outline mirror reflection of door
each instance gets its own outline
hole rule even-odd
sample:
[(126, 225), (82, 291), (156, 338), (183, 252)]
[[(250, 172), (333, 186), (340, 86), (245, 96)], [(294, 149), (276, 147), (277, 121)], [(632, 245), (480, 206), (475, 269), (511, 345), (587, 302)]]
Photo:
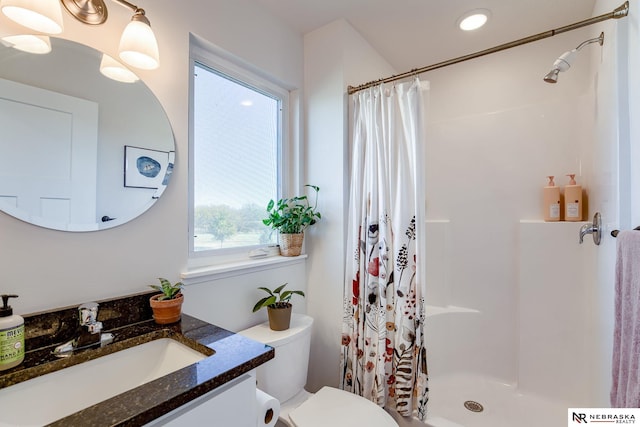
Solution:
[[(167, 153), (171, 160), (176, 147), (171, 126), (160, 102), (142, 80), (132, 83), (123, 83), (108, 78), (99, 72), (103, 53), (88, 46), (68, 40), (51, 37), (52, 52), (41, 55), (27, 53), (0, 44), (0, 78), (34, 88), (46, 89), (39, 95), (34, 95), (35, 101), (18, 101), (22, 105), (33, 107), (24, 117), (39, 117), (33, 121), (20, 123), (30, 133), (36, 134), (30, 138), (23, 137), (13, 116), (16, 108), (16, 97), (7, 98), (4, 85), (0, 87), (1, 114), (9, 113), (10, 117), (1, 120), (0, 137), (0, 169), (9, 164), (23, 173), (24, 184), (13, 183), (17, 185), (32, 186), (34, 180), (29, 172), (46, 170), (47, 175), (34, 178), (48, 184), (54, 169), (69, 163), (80, 180), (72, 178), (73, 196), (68, 206), (64, 196), (46, 194), (46, 203), (37, 200), (38, 213), (18, 208), (15, 194), (8, 193), (6, 204), (0, 197), (0, 216), (7, 214), (29, 223), (52, 229), (66, 231), (99, 231), (125, 224), (147, 211), (165, 191), (166, 182), (156, 188), (133, 188), (124, 185), (125, 146), (132, 146)], [(77, 188), (93, 182), (93, 162), (78, 157), (82, 151), (89, 150), (88, 140), (95, 136), (73, 136), (69, 145), (69, 134), (77, 132), (76, 125), (86, 119), (76, 115), (95, 110), (96, 106), (79, 108), (39, 103), (40, 99), (46, 91), (75, 98), (78, 102), (89, 101), (97, 106), (97, 176), (95, 180), (95, 203), (88, 189)], [(58, 220), (81, 211), (70, 206), (77, 200), (81, 200), (87, 217), (93, 215), (87, 209), (96, 209), (92, 220), (69, 218), (63, 222)], [(12, 156), (29, 155), (35, 153), (44, 153), (37, 168), (31, 159), (26, 165), (4, 156), (9, 152)], [(48, 140), (57, 132), (66, 135), (67, 141), (57, 145)], [(12, 123), (14, 136), (9, 141), (5, 123)], [(59, 128), (41, 130), (46, 121), (57, 125), (62, 121)], [(42, 207), (45, 203), (45, 213), (54, 215), (55, 220), (44, 220)], [(35, 145), (35, 139), (46, 138), (41, 148)], [(0, 181), (9, 182), (4, 172), (0, 170)], [(29, 139), (14, 146), (10, 143), (24, 139)], [(80, 173), (76, 173), (76, 167), (85, 167)], [(76, 199), (76, 194), (87, 194)], [(67, 124), (73, 124), (72, 131)], [(38, 109), (46, 112), (35, 113)], [(94, 155), (92, 147), (90, 157)]]
[(60, 224), (63, 230), (65, 224), (86, 224), (87, 229), (94, 229), (96, 221), (97, 138), (98, 132), (98, 105), (93, 102), (22, 84), (0, 79), (0, 127), (2, 134), (0, 141), (0, 149), (3, 154), (0, 158), (0, 201), (5, 209), (14, 209), (30, 214), (29, 222), (45, 226)]

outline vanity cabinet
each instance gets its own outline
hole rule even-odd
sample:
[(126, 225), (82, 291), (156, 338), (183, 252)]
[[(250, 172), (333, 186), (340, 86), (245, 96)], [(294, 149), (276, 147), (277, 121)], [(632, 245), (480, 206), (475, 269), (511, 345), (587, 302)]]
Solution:
[[(25, 316), (25, 345), (29, 350), (22, 365), (0, 372), (0, 390), (15, 392), (11, 387), (34, 386), (30, 380), (36, 380), (38, 388), (28, 390), (27, 396), (18, 402), (26, 406), (23, 412), (0, 398), (0, 404), (8, 407), (1, 414), (19, 414), (19, 421), (6, 423), (0, 418), (1, 425), (49, 425), (53, 427), (83, 426), (108, 427), (139, 425), (160, 426), (186, 426), (255, 427), (258, 417), (255, 377), (248, 375), (256, 368), (272, 359), (275, 353), (272, 347), (182, 313), (181, 321), (168, 325), (158, 325), (153, 319), (148, 302), (153, 291), (97, 302), (101, 308), (105, 330), (114, 331), (116, 339), (104, 347), (82, 349), (67, 358), (58, 358), (50, 349), (73, 338), (77, 328), (66, 327), (51, 333), (51, 325), (77, 325), (79, 311), (74, 307), (65, 307)], [(178, 345), (189, 347), (198, 354), (197, 360), (167, 373), (163, 371), (160, 377), (145, 374), (123, 388), (109, 387), (113, 381), (122, 387), (124, 382), (117, 379), (118, 374), (130, 377), (115, 361), (121, 361), (128, 369), (134, 365), (121, 357), (130, 349), (140, 348), (133, 353), (152, 366), (167, 368), (166, 361), (183, 361), (186, 354), (153, 350), (151, 355), (145, 352), (155, 340), (174, 340)], [(71, 382), (71, 391), (82, 397), (83, 384), (97, 365), (107, 373), (108, 380), (97, 381), (101, 394), (93, 392), (91, 398), (79, 405), (66, 393), (50, 393), (46, 387), (52, 385), (52, 375), (67, 377)], [(51, 411), (37, 411), (36, 415), (46, 415), (45, 421), (27, 422), (22, 415), (32, 415), (33, 395), (37, 391), (44, 392), (46, 403), (53, 407)], [(69, 407), (64, 402), (76, 403)]]
[(255, 427), (257, 418), (256, 387), (255, 379), (247, 373), (225, 384), (157, 419), (146, 425), (150, 427), (162, 426), (179, 427), (210, 426), (217, 427), (233, 426), (238, 427)]

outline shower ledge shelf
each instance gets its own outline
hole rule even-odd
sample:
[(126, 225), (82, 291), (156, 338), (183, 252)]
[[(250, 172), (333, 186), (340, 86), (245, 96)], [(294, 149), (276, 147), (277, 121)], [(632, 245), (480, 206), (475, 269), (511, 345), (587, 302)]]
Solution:
[(440, 306), (426, 305), (426, 316), (428, 317), (442, 314), (461, 313), (480, 313), (479, 310), (463, 307), (450, 305), (444, 306)]

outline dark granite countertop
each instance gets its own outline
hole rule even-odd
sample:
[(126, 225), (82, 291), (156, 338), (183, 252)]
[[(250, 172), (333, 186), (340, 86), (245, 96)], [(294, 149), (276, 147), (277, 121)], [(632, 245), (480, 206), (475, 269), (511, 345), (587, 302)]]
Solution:
[(115, 336), (113, 343), (101, 347), (78, 350), (70, 357), (59, 358), (52, 354), (53, 348), (73, 338), (78, 324), (77, 306), (64, 308), (25, 316), (25, 361), (20, 365), (0, 373), (0, 389), (55, 371), (160, 338), (171, 338), (209, 356), (201, 361), (75, 413), (49, 424), (53, 426), (141, 426), (197, 398), (266, 362), (274, 357), (274, 350), (270, 347), (190, 316), (183, 313), (181, 321), (170, 325), (158, 325), (153, 320), (147, 299), (157, 292), (146, 292), (139, 294), (109, 300), (97, 301), (100, 305), (98, 320), (104, 324), (103, 332), (112, 332)]

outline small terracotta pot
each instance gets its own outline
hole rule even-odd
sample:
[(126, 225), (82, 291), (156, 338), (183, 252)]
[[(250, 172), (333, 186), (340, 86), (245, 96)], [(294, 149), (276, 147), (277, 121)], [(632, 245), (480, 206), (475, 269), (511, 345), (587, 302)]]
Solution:
[(278, 237), (280, 249), (281, 256), (289, 256), (291, 257), (300, 255), (302, 248), (304, 236), (304, 232), (293, 234), (280, 233)]
[(171, 324), (179, 321), (181, 317), (181, 308), (184, 300), (184, 296), (181, 292), (176, 298), (168, 300), (157, 300), (164, 294), (156, 294), (150, 298), (150, 305), (153, 311), (153, 317), (156, 323), (161, 324)]
[(277, 308), (267, 307), (269, 322), (270, 329), (276, 331), (280, 331), (289, 329), (292, 309), (292, 305), (290, 303), (285, 307)]

